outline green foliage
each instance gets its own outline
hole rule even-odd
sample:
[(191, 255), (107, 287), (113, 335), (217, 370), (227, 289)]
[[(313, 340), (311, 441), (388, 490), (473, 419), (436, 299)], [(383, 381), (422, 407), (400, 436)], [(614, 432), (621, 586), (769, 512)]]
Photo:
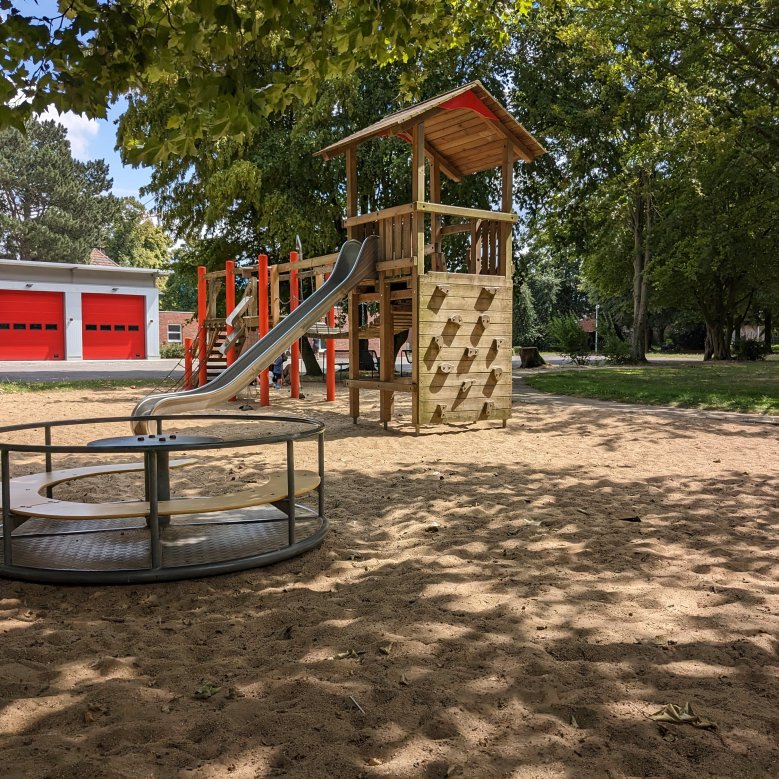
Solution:
[(172, 359), (174, 358), (179, 359), (184, 357), (185, 350), (183, 345), (179, 343), (168, 343), (160, 345), (160, 357), (163, 359)]
[(120, 265), (139, 267), (165, 269), (170, 262), (171, 241), (167, 234), (153, 222), (143, 206), (135, 198), (123, 198), (119, 204), (119, 210), (113, 222), (105, 249), (108, 256)]
[[(283, 3), (266, 0), (241, 5), (217, 0), (182, 0), (166, 3), (127, 0), (118, 4), (77, 1), (52, 18), (29, 16), (27, 4), (4, 0), (4, 19), (0, 32), (0, 123), (19, 126), (34, 111), (42, 111), (50, 104), (94, 117), (104, 117), (108, 103), (122, 93), (145, 94), (155, 90), (167, 94), (169, 116), (148, 135), (122, 127), (121, 141), (135, 162), (158, 163), (169, 158), (197, 157), (205, 146), (221, 139), (242, 140), (260, 130), (272, 113), (281, 113), (297, 101), (312, 104), (325, 84), (363, 70), (380, 69), (396, 63), (409, 65), (399, 86), (407, 96), (417, 81), (421, 69), (413, 66), (423, 54), (468, 47), (474, 39), (484, 35), (494, 47), (506, 41), (506, 24), (529, 7), (529, 0), (501, 0), (488, 4), (462, 0), (393, 0), (379, 4), (366, 0), (324, 4), (311, 0)], [(262, 58), (273, 58), (276, 66), (257, 80), (252, 64)]]
[(741, 338), (735, 344), (735, 359), (738, 361), (757, 361), (766, 359), (765, 345), (763, 341), (749, 338)]
[(29, 121), (23, 133), (15, 129), (0, 130), (0, 254), (18, 259), (63, 262), (87, 262), (91, 248), (105, 245), (118, 205), (116, 198), (109, 194), (112, 183), (104, 160), (81, 162), (72, 158), (64, 127), (56, 123)]
[(576, 316), (571, 313), (554, 317), (550, 320), (549, 329), (551, 335), (558, 350), (564, 355), (580, 365), (587, 364), (592, 353), (588, 334), (583, 331)]
[(633, 361), (629, 344), (618, 336), (613, 327), (607, 326), (604, 330), (602, 338), (602, 345), (600, 348), (601, 353), (605, 356), (608, 363), (617, 365), (628, 364)]

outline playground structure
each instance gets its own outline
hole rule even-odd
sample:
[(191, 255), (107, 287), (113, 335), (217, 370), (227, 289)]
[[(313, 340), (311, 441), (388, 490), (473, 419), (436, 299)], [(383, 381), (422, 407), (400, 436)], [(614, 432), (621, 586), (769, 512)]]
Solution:
[[(318, 152), (327, 159), (345, 154), (348, 239), (337, 254), (305, 259), (293, 253), (288, 264), (269, 266), (265, 256), (256, 266), (236, 268), (230, 261), (224, 271), (209, 273), (200, 268), (198, 293), (199, 331), (197, 344), (188, 344), (184, 390), (147, 396), (137, 404), (131, 416), (19, 425), (0, 429), (2, 548), (1, 576), (51, 583), (120, 583), (178, 579), (261, 566), (300, 554), (322, 542), (328, 526), (324, 514), (324, 428), (321, 422), (299, 417), (172, 415), (203, 410), (225, 402), (253, 382), (259, 382), (261, 403), (268, 405), (268, 366), (284, 351), (292, 349), (292, 390), (297, 394), (298, 341), (306, 334), (327, 340), (327, 396), (335, 398), (333, 339), (343, 334), (334, 321), (334, 307), (348, 297), (349, 413), (357, 423), (362, 390), (379, 391), (381, 423), (392, 421), (395, 393), (410, 393), (413, 425), (500, 420), (504, 426), (511, 413), (512, 239), (513, 164), (519, 159), (530, 161), (545, 151), (477, 81), (391, 116)], [(286, 444), (286, 471), (265, 473), (257, 486), (228, 494), (178, 498), (171, 494), (170, 468), (190, 466), (192, 459), (170, 460), (170, 453), (265, 446)], [(367, 140), (392, 134), (411, 142), (411, 202), (375, 212), (358, 213), (357, 148)], [(135, 471), (144, 473), (143, 499), (96, 503), (59, 500), (52, 495), (55, 485), (94, 476)], [(457, 180), (468, 174), (495, 168), (501, 169), (501, 212), (441, 204), (441, 176)], [(133, 434), (97, 439), (83, 446), (52, 442), (52, 431), (81, 425), (94, 428), (113, 423), (129, 423)], [(235, 427), (239, 433), (225, 437), (165, 429), (174, 418), (181, 425), (197, 419)], [(296, 470), (294, 443), (305, 438), (318, 439), (318, 472)], [(11, 457), (20, 453), (44, 455), (45, 472), (11, 479)], [(379, 338), (379, 378), (360, 376), (361, 340)], [(396, 376), (394, 355), (407, 338), (411, 344), (411, 377)], [(92, 455), (100, 464), (53, 469), (54, 455)], [(225, 367), (209, 380), (208, 361), (215, 348), (225, 357)], [(42, 443), (13, 442), (14, 434), (41, 430)], [(141, 454), (144, 462), (109, 463), (106, 455)], [(248, 429), (261, 422), (298, 427), (256, 433)], [(446, 250), (444, 242), (455, 235), (466, 238), (459, 251)], [(315, 291), (301, 301), (299, 283), (309, 278)], [(316, 495), (316, 508), (297, 503), (298, 498)], [(288, 287), (288, 313), (282, 317), (282, 288)], [(236, 302), (236, 276), (244, 277), (241, 298)], [(219, 318), (220, 288), (224, 288), (224, 318)], [(197, 371), (192, 364), (193, 351), (199, 356)]]
[[(348, 337), (349, 348), (348, 385), (350, 414), (356, 423), (360, 415), (360, 393), (368, 389), (380, 392), (380, 420), (386, 427), (392, 419), (395, 393), (410, 393), (413, 426), (509, 419), (511, 411), (512, 243), (514, 162), (531, 161), (545, 150), (477, 81), (390, 116), (318, 152), (325, 160), (345, 155), (347, 213), (344, 222), (349, 240), (375, 240), (374, 270), (342, 293), (348, 297), (346, 331), (335, 325), (334, 309), (308, 326), (304, 334), (327, 341), (326, 371), (328, 401), (335, 398), (335, 361), (333, 339)], [(283, 322), (283, 309), (287, 304), (290, 314), (301, 304), (300, 283), (319, 290), (333, 270), (338, 254), (303, 259), (294, 251), (289, 262), (268, 267), (266, 255), (256, 265), (238, 267), (229, 260), (224, 271), (199, 271), (198, 306), (200, 329), (197, 343), (188, 347), (188, 385), (202, 387), (222, 368), (251, 353), (261, 339)], [(411, 202), (375, 212), (358, 213), (359, 198), (357, 151), (362, 143), (384, 136), (397, 136), (411, 143)], [(492, 211), (442, 204), (441, 199), (442, 174), (456, 181), (469, 174), (497, 168), (501, 173), (501, 211)], [(379, 340), (379, 377), (361, 376), (365, 340)], [(397, 376), (394, 357), (407, 337), (411, 346), (411, 376)], [(276, 343), (275, 352), (292, 349), (292, 396), (298, 396), (298, 340)], [(260, 404), (269, 404), (267, 359), (248, 380), (259, 382)], [(447, 248), (444, 243), (459, 235), (459, 252)], [(236, 304), (236, 279), (242, 279), (243, 294)]]

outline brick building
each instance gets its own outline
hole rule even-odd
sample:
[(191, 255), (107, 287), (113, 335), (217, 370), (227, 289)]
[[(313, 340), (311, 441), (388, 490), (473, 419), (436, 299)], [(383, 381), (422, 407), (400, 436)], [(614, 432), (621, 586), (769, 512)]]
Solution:
[(178, 343), (183, 344), (186, 338), (190, 338), (194, 339), (197, 333), (197, 321), (194, 312), (165, 311), (161, 310), (159, 313), (159, 339), (160, 345), (171, 343)]

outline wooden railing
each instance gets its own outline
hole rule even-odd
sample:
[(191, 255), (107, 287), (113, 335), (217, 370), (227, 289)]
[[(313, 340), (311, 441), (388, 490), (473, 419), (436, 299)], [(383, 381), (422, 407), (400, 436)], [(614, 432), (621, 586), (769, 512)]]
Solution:
[(414, 266), (419, 270), (446, 270), (442, 241), (451, 235), (468, 234), (470, 239), (467, 256), (463, 257), (460, 266), (469, 272), (491, 275), (505, 275), (510, 253), (511, 226), (518, 218), (513, 214), (424, 202), (417, 202), (348, 218), (343, 222), (352, 237), (361, 240), (370, 235), (378, 235), (380, 239), (379, 270), (389, 275), (407, 275)]

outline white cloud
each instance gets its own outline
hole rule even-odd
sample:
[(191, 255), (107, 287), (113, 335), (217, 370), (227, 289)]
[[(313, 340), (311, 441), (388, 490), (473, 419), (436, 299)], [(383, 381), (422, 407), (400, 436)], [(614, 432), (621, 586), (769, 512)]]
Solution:
[(70, 142), (73, 156), (78, 159), (85, 160), (94, 158), (95, 154), (90, 152), (90, 141), (97, 137), (100, 128), (97, 120), (88, 118), (83, 115), (79, 115), (70, 111), (60, 114), (51, 106), (39, 116), (40, 120), (52, 120), (64, 126), (67, 132), (67, 137)]

